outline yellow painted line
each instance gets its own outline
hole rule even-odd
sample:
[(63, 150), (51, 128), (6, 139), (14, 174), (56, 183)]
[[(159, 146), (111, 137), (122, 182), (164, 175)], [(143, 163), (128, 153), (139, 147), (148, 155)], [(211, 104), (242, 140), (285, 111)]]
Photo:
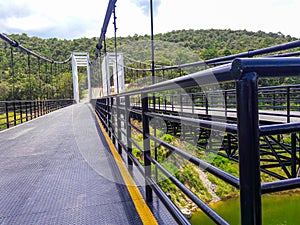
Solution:
[(127, 169), (121, 157), (117, 151), (114, 145), (109, 137), (96, 113), (94, 113), (96, 117), (101, 130), (107, 142), (116, 162), (118, 166), (120, 172), (122, 176), (130, 195), (137, 211), (143, 223), (148, 225), (149, 224), (153, 225), (158, 224), (154, 216), (143, 198), (133, 179)]

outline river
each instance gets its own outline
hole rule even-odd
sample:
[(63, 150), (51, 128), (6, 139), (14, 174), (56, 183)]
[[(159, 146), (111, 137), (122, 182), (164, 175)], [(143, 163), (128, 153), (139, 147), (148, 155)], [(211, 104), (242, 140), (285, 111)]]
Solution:
[[(274, 195), (267, 195), (263, 196), (262, 205), (263, 224), (268, 225), (300, 225), (300, 193), (290, 193), (292, 194)], [(211, 205), (211, 207), (232, 225), (236, 225), (240, 224), (239, 205), (239, 198), (231, 199), (225, 201), (221, 201)], [(190, 221), (194, 225), (215, 225), (205, 214), (200, 211), (195, 211)]]

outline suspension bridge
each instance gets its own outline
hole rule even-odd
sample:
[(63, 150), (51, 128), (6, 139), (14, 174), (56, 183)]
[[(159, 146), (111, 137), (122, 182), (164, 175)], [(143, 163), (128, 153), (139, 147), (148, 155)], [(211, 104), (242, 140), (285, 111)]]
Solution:
[[(188, 213), (174, 201), (169, 190), (160, 184), (165, 181), (176, 186), (176, 191), (184, 195), (216, 224), (229, 224), (229, 222), (215, 211), (197, 194), (198, 190), (187, 184), (191, 181), (187, 176), (183, 182), (179, 174), (187, 163), (239, 190), (241, 225), (262, 224), (262, 196), (266, 194), (292, 190), (300, 188), (300, 135), (300, 84), (260, 87), (258, 80), (300, 76), (299, 41), (292, 42), (208, 60), (169, 66), (155, 64), (153, 22), (151, 16), (151, 64), (129, 57), (118, 51), (116, 39), (116, 0), (111, 0), (108, 5), (94, 59), (86, 52), (73, 52), (65, 61), (56, 61), (40, 55), (1, 33), (0, 38), (9, 45), (10, 51), (9, 71), (12, 76), (16, 73), (16, 64), (22, 61), (29, 78), (29, 100), (0, 101), (0, 188), (0, 224), (190, 224)], [(115, 41), (115, 52), (106, 52), (106, 33), (111, 17), (114, 21)], [(209, 160), (212, 156), (227, 159), (238, 166), (238, 172), (233, 172), (219, 167)], [(66, 71), (72, 71), (72, 89), (67, 93), (61, 93), (58, 81)], [(82, 66), (86, 70), (86, 103), (82, 103), (82, 92), (79, 70)], [(33, 76), (39, 77), (39, 85), (33, 83)], [(173, 142), (163, 138), (167, 133)], [(42, 94), (38, 95), (35, 89), (39, 89)]]

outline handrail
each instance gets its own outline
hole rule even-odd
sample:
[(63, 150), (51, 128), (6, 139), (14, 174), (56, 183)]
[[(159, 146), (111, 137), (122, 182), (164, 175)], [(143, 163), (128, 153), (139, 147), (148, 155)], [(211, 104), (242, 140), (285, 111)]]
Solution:
[[(262, 77), (293, 76), (300, 76), (300, 58), (293, 58), (276, 57), (266, 58), (236, 59), (231, 63), (148, 86), (144, 88), (102, 98), (97, 100), (95, 109), (106, 129), (110, 132), (110, 136), (115, 138), (117, 147), (126, 150), (131, 157), (132, 144), (137, 145), (132, 138), (127, 138), (127, 146), (125, 146), (120, 138), (126, 133), (131, 136), (131, 128), (143, 135), (144, 146), (138, 148), (144, 156), (144, 175), (146, 180), (151, 179), (147, 165), (153, 164), (182, 190), (191, 197), (202, 210), (210, 212), (208, 208), (199, 201), (184, 187), (156, 160), (152, 157), (148, 147), (150, 147), (150, 140), (159, 145), (163, 146), (173, 153), (204, 169), (208, 172), (240, 190), (241, 202), (245, 201), (248, 205), (241, 205), (242, 224), (261, 224), (261, 193), (270, 193), (274, 191), (289, 189), (299, 187), (298, 180), (293, 181), (275, 182), (264, 184), (260, 183), (259, 147), (260, 137), (291, 133), (299, 132), (299, 123), (292, 123), (269, 125), (259, 125), (258, 118), (258, 95), (271, 93), (279, 88), (286, 90), (291, 94), (291, 89), (299, 87), (295, 85), (283, 87), (257, 88), (257, 80)], [(234, 135), (238, 142), (238, 149), (234, 150), (228, 152), (228, 158), (240, 163), (239, 179), (228, 173), (153, 135), (149, 131), (149, 120), (153, 118), (157, 118), (175, 126), (190, 126), (207, 130), (213, 129), (223, 131), (228, 135)], [(236, 81), (237, 89), (223, 92), (228, 96), (230, 92), (234, 93), (236, 104), (237, 121), (231, 123), (220, 121), (210, 121), (212, 117), (202, 118), (192, 116), (193, 112), (179, 113), (169, 109), (174, 107), (173, 102), (169, 102), (169, 108), (165, 105), (163, 109), (157, 108), (155, 95), (163, 99), (164, 104), (167, 104), (166, 95), (159, 96), (157, 93), (169, 90), (202, 85), (208, 85), (214, 82)], [(136, 118), (142, 123), (143, 129), (131, 124), (130, 118)], [(208, 215), (218, 224), (227, 224), (223, 219), (219, 220), (214, 213)], [(280, 179), (285, 178), (268, 171), (266, 166), (260, 170)], [(137, 106), (129, 96), (139, 96), (140, 102)], [(201, 98), (201, 93), (191, 93), (193, 100), (197, 100), (197, 94)], [(150, 196), (148, 188), (155, 185), (152, 182), (146, 189), (146, 196)], [(174, 210), (169, 206), (170, 202), (166, 202), (169, 210)], [(295, 150), (287, 150), (288, 155)], [(238, 150), (238, 159), (234, 153)], [(178, 217), (176, 213), (172, 211), (173, 216)], [(121, 132), (122, 127), (127, 131)], [(297, 140), (293, 136), (293, 143)], [(292, 164), (294, 172), (296, 166)], [(290, 108), (290, 102), (286, 103)], [(223, 157), (226, 153), (220, 153)], [(290, 160), (298, 160), (296, 157)], [(157, 186), (153, 189), (157, 192)], [(180, 105), (181, 111), (184, 106)], [(193, 111), (198, 109), (194, 106)], [(214, 93), (208, 91), (209, 95)], [(179, 103), (184, 104), (181, 99)], [(211, 152), (216, 151), (210, 148)], [(212, 75), (216, 79), (211, 79)], [(138, 160), (134, 160), (135, 165)], [(115, 123), (116, 118), (119, 122)]]

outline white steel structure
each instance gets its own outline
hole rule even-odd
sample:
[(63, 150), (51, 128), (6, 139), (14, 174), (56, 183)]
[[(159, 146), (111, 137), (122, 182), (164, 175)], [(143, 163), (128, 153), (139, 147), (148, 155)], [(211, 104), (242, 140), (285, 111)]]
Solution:
[(73, 92), (76, 103), (79, 103), (80, 99), (79, 96), (79, 92), (78, 73), (78, 67), (86, 67), (87, 69), (87, 73), (88, 93), (88, 99), (90, 102), (91, 98), (91, 89), (90, 72), (89, 53), (83, 52), (72, 52), (72, 67), (73, 87)]
[(111, 87), (110, 78), (111, 69), (112, 67), (113, 85), (114, 89), (114, 94), (124, 92), (125, 88), (124, 73), (124, 63), (123, 54), (119, 53), (110, 53), (106, 53), (106, 54), (102, 62), (102, 71), (103, 91), (103, 96), (107, 96), (111, 94)]

